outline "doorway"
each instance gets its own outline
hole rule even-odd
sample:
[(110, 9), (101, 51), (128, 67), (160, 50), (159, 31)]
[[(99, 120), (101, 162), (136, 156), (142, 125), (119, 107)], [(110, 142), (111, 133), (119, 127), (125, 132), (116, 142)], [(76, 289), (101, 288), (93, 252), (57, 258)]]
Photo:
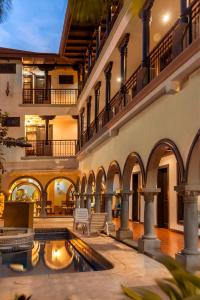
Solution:
[(135, 174), (132, 174), (132, 192), (133, 190), (132, 199), (132, 220), (136, 222), (139, 222), (139, 196), (138, 192), (139, 184), (139, 175), (141, 174), (137, 173), (133, 173)]
[(168, 166), (166, 166), (158, 169), (157, 187), (161, 189), (161, 191), (162, 192), (158, 193), (157, 200), (157, 224), (158, 228), (168, 228), (168, 218), (169, 220), (168, 212), (169, 208), (168, 207), (168, 186), (169, 170)]

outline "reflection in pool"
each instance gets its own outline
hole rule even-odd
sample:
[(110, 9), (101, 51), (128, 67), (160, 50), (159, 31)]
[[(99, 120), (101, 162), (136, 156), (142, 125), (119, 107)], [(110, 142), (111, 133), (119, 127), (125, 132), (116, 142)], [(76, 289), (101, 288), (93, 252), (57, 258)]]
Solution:
[(4, 277), (20, 275), (24, 275), (24, 273), (29, 273), (30, 275), (47, 274), (58, 272), (80, 272), (93, 271), (92, 267), (83, 257), (72, 245), (69, 241), (65, 240), (52, 240), (48, 241), (35, 241), (32, 250), (28, 251), (7, 253), (2, 253), (2, 260), (0, 268), (0, 277)]

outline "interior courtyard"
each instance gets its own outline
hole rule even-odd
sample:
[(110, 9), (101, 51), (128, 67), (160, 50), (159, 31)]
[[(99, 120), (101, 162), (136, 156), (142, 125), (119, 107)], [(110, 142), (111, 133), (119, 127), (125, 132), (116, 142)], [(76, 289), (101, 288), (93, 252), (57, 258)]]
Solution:
[[(135, 290), (142, 287), (160, 295), (161, 299), (170, 299), (158, 284), (158, 279), (171, 278), (170, 270), (163, 266), (162, 259), (168, 256), (190, 273), (200, 275), (200, 84), (200, 0), (112, 0), (99, 17), (90, 14), (90, 9), (86, 13), (87, 20), (82, 21), (83, 16), (73, 4), (67, 1), (59, 43), (59, 49), (56, 53), (0, 47), (0, 252), (0, 300), (14, 300), (15, 295), (32, 295), (31, 299), (86, 300), (117, 299), (121, 300), (131, 298), (122, 287), (129, 287)], [(82, 0), (82, 9), (88, 4), (87, 0)]]

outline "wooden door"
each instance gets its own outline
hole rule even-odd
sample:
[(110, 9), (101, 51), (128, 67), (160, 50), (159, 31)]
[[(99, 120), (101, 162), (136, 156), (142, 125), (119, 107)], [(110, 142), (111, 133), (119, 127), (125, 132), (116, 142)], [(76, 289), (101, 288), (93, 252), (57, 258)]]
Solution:
[(158, 171), (157, 186), (162, 190), (160, 191), (162, 192), (158, 193), (157, 200), (157, 226), (160, 228), (168, 228), (168, 167), (161, 167), (163, 168), (159, 168)]
[(139, 173), (134, 173), (136, 174), (132, 174), (132, 188), (133, 192), (132, 199), (132, 220), (138, 222), (139, 220), (139, 196), (138, 192), (139, 184)]
[(53, 154), (53, 142), (52, 144), (53, 136), (53, 125), (49, 125), (48, 132), (49, 141), (47, 145), (45, 140), (46, 138), (46, 130), (44, 125), (42, 126), (38, 126), (36, 132), (36, 151), (38, 156), (52, 156)]

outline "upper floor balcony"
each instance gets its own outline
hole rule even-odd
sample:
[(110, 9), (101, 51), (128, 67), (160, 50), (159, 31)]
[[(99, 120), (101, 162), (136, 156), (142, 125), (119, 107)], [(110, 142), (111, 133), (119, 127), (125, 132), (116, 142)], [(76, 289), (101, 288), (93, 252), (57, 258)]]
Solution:
[(23, 91), (23, 104), (33, 104), (54, 105), (65, 105), (69, 106), (76, 105), (78, 96), (78, 89), (56, 89), (32, 88), (24, 88)]
[[(99, 75), (100, 81), (95, 82), (94, 89), (94, 104), (93, 121), (91, 115), (92, 96), (88, 96), (86, 105), (80, 110), (80, 118), (79, 149), (81, 150), (93, 141), (101, 136), (117, 122), (121, 119), (125, 119), (126, 115), (135, 107), (149, 94), (156, 89), (159, 85), (165, 81), (179, 68), (190, 59), (199, 51), (200, 39), (200, 0), (195, 0), (191, 1), (181, 1), (186, 4), (180, 8), (179, 17), (151, 50), (149, 46), (151, 38), (150, 33), (151, 13), (144, 10), (140, 20), (142, 29), (141, 37), (142, 47), (136, 52), (136, 43), (132, 49), (136, 55), (141, 51), (141, 64), (138, 64), (130, 77), (126, 79), (127, 63), (127, 46), (129, 37), (129, 33), (126, 32), (118, 47), (120, 51), (119, 67), (120, 73), (116, 75), (120, 77), (120, 87), (111, 97), (111, 79), (113, 63), (112, 59), (108, 60), (103, 72)], [(102, 79), (105, 79), (103, 94), (105, 98), (104, 106), (101, 110), (98, 108), (103, 106), (100, 102), (100, 89), (102, 85)], [(192, 68), (188, 69), (190, 72), (199, 66), (194, 63)], [(175, 84), (173, 90), (177, 92), (180, 87)], [(187, 75), (186, 73), (181, 75), (184, 79)], [(154, 34), (155, 38), (159, 35)]]

